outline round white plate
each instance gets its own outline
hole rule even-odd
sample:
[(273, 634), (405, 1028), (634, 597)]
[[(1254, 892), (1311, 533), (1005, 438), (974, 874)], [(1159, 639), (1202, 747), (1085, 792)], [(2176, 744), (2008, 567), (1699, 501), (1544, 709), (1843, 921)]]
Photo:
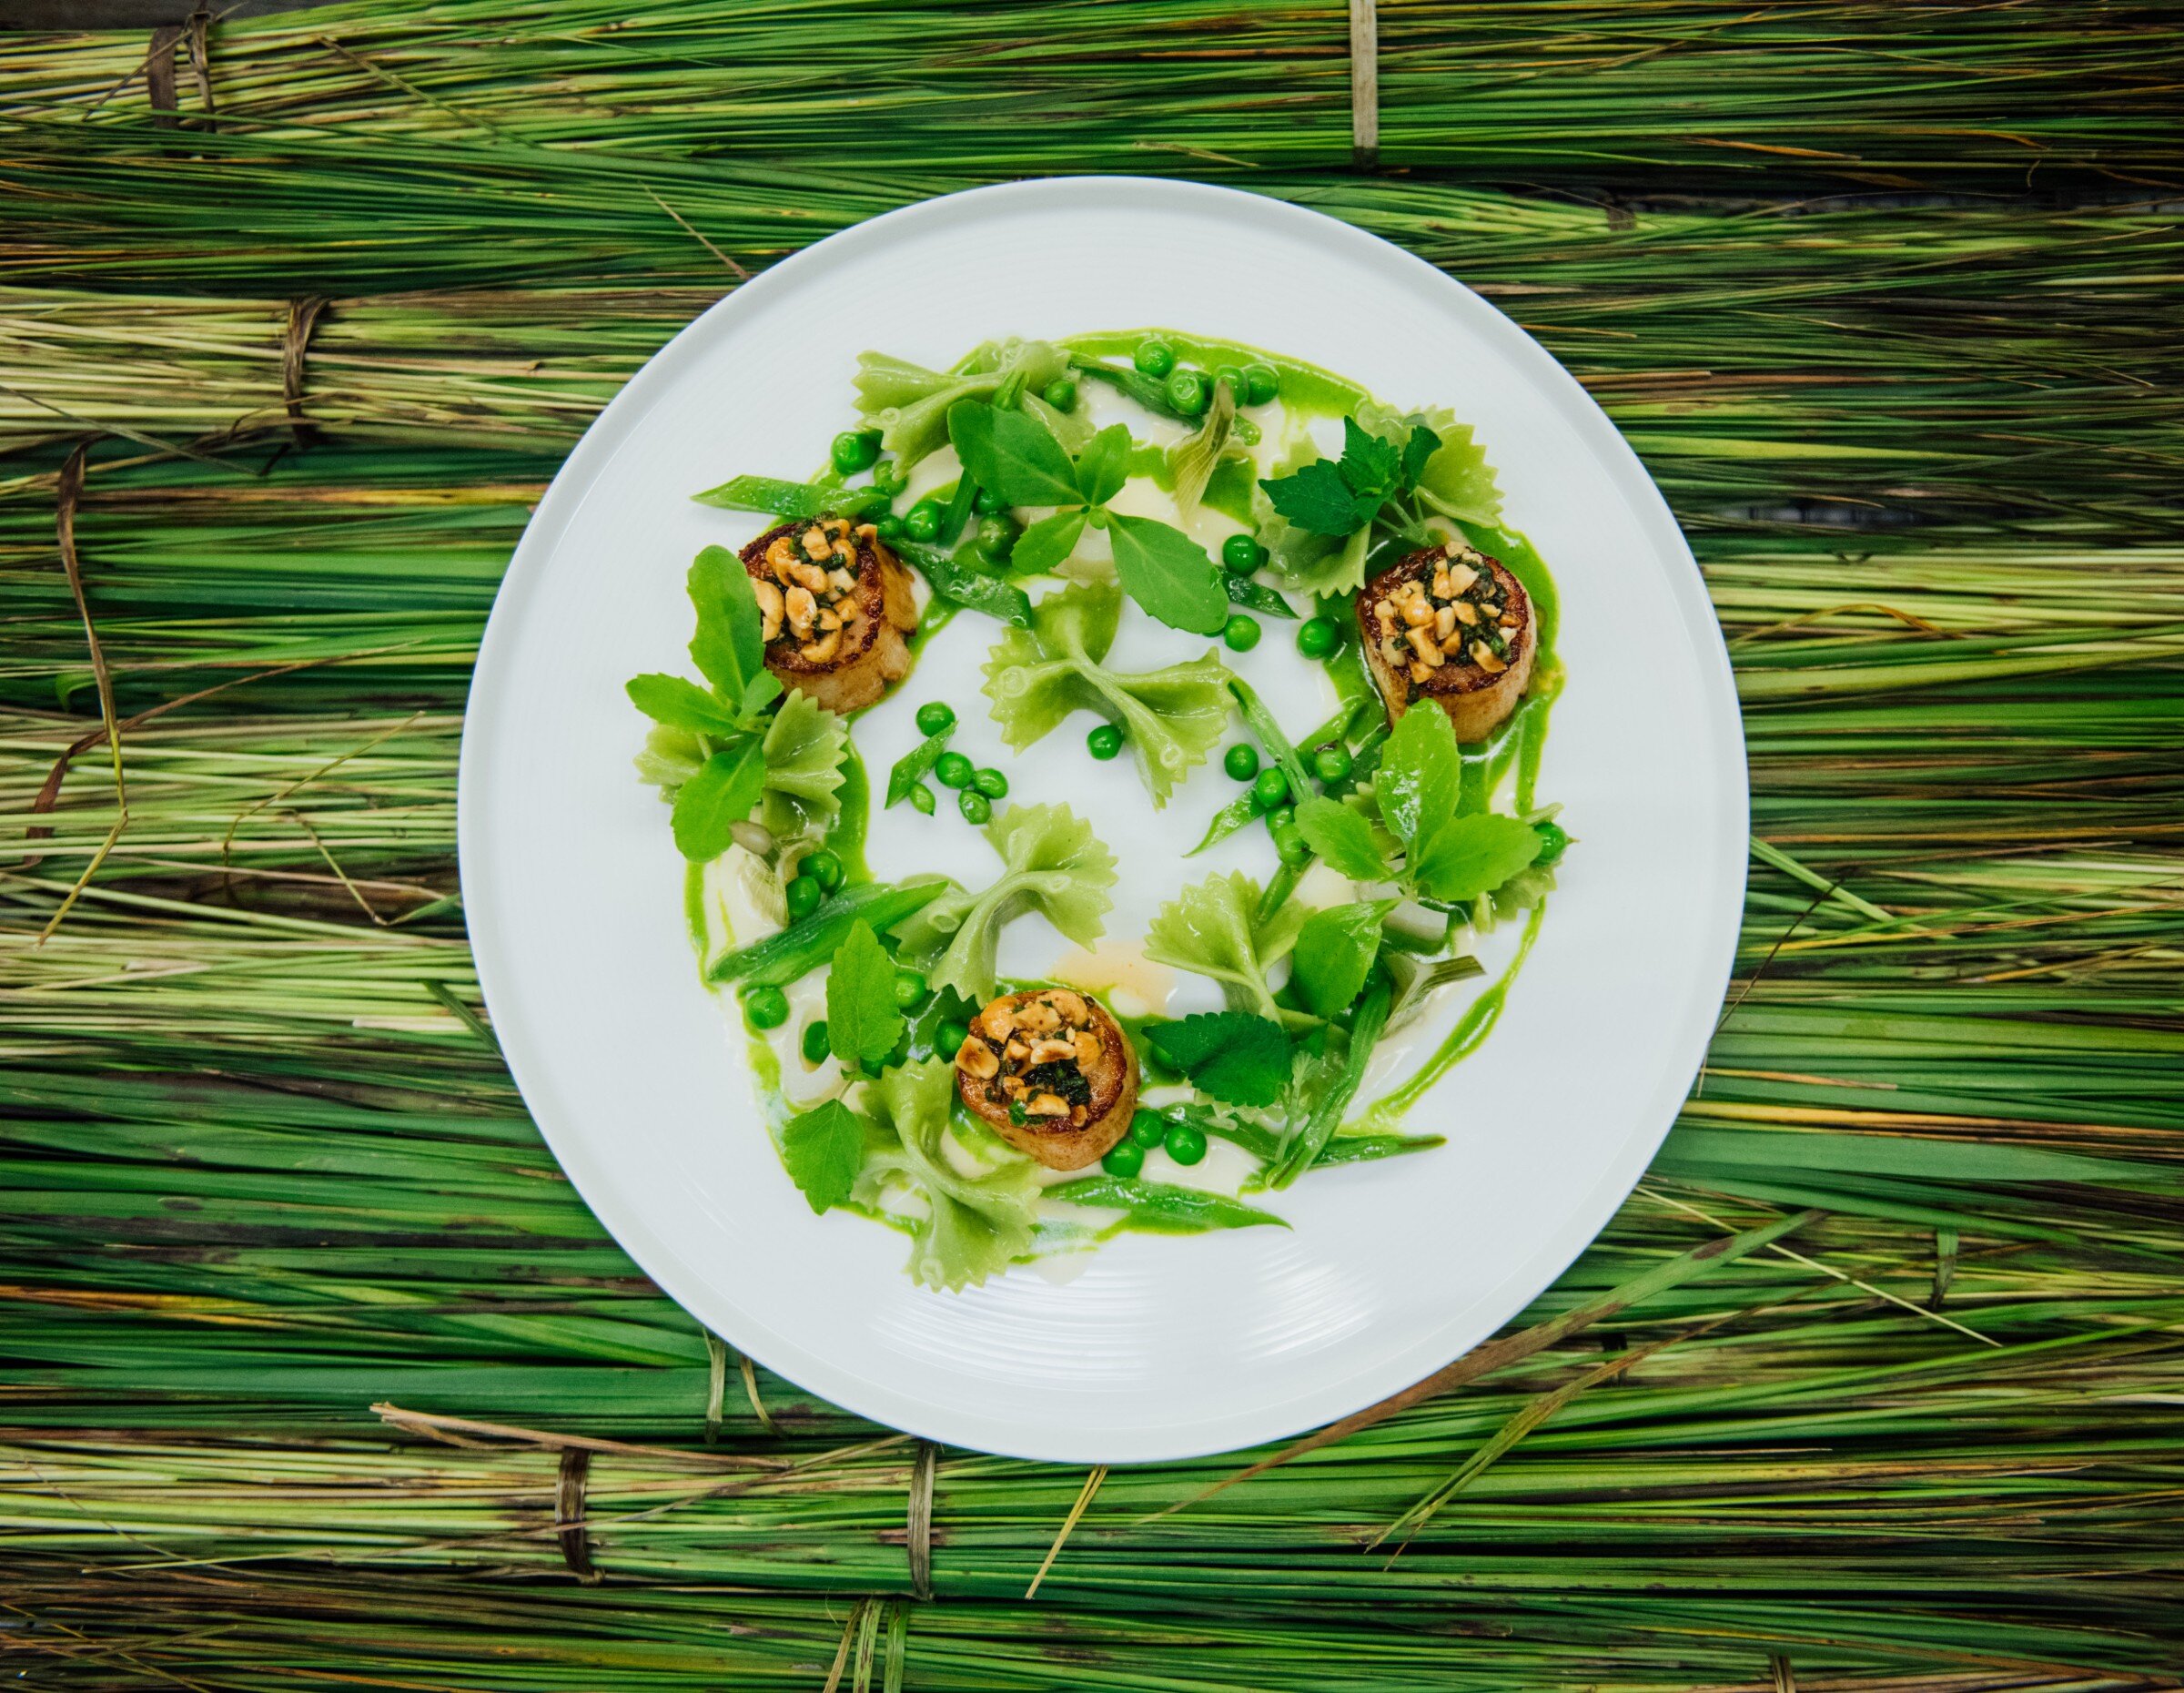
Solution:
[[(747, 283), (703, 314), (634, 377), (568, 458), (521, 543), (490, 619), (469, 705), (459, 791), (462, 884), (482, 987), (515, 1079), (556, 1157), (610, 1232), (664, 1290), (724, 1339), (810, 1391), (874, 1419), (948, 1444), (1064, 1462), (1150, 1462), (1228, 1449), (1316, 1426), (1402, 1388), (1490, 1335), (1553, 1279), (1603, 1227), (1660, 1143), (1700, 1061), (1732, 959), (1745, 867), (1746, 796), (1740, 723), (1725, 654), (1695, 566), (1658, 492), (1597, 406), (1539, 345), (1478, 297), (1398, 248), (1315, 213), (1247, 194), (1171, 181), (1098, 177), (998, 186), (910, 207), (832, 238)], [(1537, 946), (1492, 1036), (1410, 1120), (1450, 1137), (1441, 1151), (1315, 1175), (1274, 1201), (1292, 1225), (1190, 1237), (1124, 1236), (1064, 1282), (1022, 1268), (961, 1295), (924, 1291), (903, 1275), (903, 1237), (853, 1213), (812, 1214), (784, 1172), (754, 1109), (740, 1039), (696, 976), (664, 807), (631, 769), (644, 728), (622, 684), (642, 670), (685, 670), (687, 563), (707, 542), (741, 543), (763, 521), (694, 505), (689, 495), (738, 472), (803, 476), (852, 419), (850, 376), (865, 348), (944, 366), (980, 340), (1146, 325), (1254, 343), (1341, 372), (1395, 405), (1446, 404), (1476, 428), (1499, 473), (1510, 527), (1527, 532), (1557, 575), (1568, 673), (1540, 785), (1575, 837)], [(1227, 791), (1217, 761), (1156, 816), (1127, 766), (1087, 760), (1079, 718), (1031, 758), (1005, 759), (976, 686), (991, 623), (959, 617), (907, 684), (857, 728), (876, 778), (915, 737), (909, 714), (936, 694), (956, 701), (966, 750), (1011, 772), (1016, 798), (1070, 800), (1124, 859), (1109, 934), (1132, 938), (1176, 887), (1264, 849), (1179, 861)], [(871, 856), (881, 875), (932, 867), (986, 880), (992, 857), (958, 817), (875, 816)], [(1295, 735), (1327, 715), (1321, 684), (1276, 628), (1242, 668)], [(1008, 947), (1052, 958), (1057, 940), (1036, 918), (1012, 927)]]

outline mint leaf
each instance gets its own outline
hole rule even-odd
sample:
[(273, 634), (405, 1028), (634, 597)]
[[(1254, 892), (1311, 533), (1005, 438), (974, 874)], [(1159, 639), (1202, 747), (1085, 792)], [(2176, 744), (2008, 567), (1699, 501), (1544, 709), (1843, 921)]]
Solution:
[[(755, 709), (746, 703), (753, 690), (764, 686), (756, 679), (770, 676), (763, 667), (763, 622), (751, 581), (738, 555), (720, 546), (708, 546), (698, 554), (688, 573), (687, 587), (697, 613), (697, 630), (688, 648), (695, 664), (723, 698), (736, 702), (743, 709)], [(777, 683), (759, 702), (760, 705), (780, 690)]]
[(1401, 451), (1400, 481), (1403, 490), (1414, 488), (1422, 477), (1428, 463), (1441, 446), (1440, 438), (1432, 430), (1421, 424), (1415, 425)]
[(1361, 882), (1385, 879), (1390, 872), (1369, 821), (1349, 806), (1326, 796), (1312, 796), (1297, 807), (1296, 823), (1304, 840), (1322, 859), (1340, 873)]
[(1265, 480), (1259, 482), (1278, 513), (1298, 528), (1326, 536), (1346, 536), (1370, 520), (1380, 502), (1376, 497), (1369, 505), (1361, 502), (1334, 462), (1322, 458), (1287, 476)]
[(1373, 784), (1377, 805), (1389, 828), (1415, 854), (1430, 833), (1454, 812), (1461, 778), (1461, 759), (1451, 726), (1444, 712), (1428, 705), (1404, 713), (1384, 745)]
[(948, 408), (948, 433), (969, 478), (1012, 505), (1074, 505), (1080, 501), (1076, 473), (1064, 449), (1041, 421), (1021, 410), (1001, 410), (977, 401), (961, 400)]
[(1373, 509), (1394, 490), (1402, 462), (1398, 446), (1362, 428), (1353, 417), (1344, 417), (1344, 447), (1338, 469), (1344, 482), (1361, 500), (1371, 499)]
[(900, 1040), (906, 1021), (895, 999), (896, 965), (868, 923), (861, 918), (853, 925), (834, 956), (826, 984), (828, 1037), (831, 1050), (844, 1064), (875, 1073)]
[(734, 733), (739, 726), (736, 716), (712, 694), (682, 677), (660, 674), (646, 674), (632, 679), (625, 687), (632, 705), (658, 723), (695, 734), (723, 735)]
[(1450, 903), (1490, 893), (1532, 865), (1548, 843), (1529, 825), (1514, 817), (1489, 814), (1451, 817), (1442, 822), (1412, 854), (1408, 876), (1428, 897)]
[(781, 1132), (781, 1152), (784, 1167), (816, 1214), (848, 1200), (864, 1161), (865, 1133), (864, 1121), (838, 1100), (831, 1100), (786, 1121)]
[(932, 771), (952, 735), (956, 725), (952, 723), (947, 728), (927, 738), (895, 763), (891, 769), (883, 809), (892, 807), (908, 797), (910, 794)]
[(733, 842), (733, 825), (747, 817), (762, 796), (766, 773), (762, 740), (754, 735), (740, 737), (732, 746), (715, 753), (679, 788), (670, 817), (675, 844), (687, 860), (704, 863), (723, 855)]
[(1097, 433), (1077, 459), (1075, 472), (1078, 491), (1087, 505), (1103, 505), (1119, 492), (1127, 480), (1131, 441), (1127, 427), (1115, 423)]
[(1292, 954), (1292, 979), (1309, 1009), (1321, 1018), (1331, 1018), (1350, 1005), (1362, 989), (1380, 944), (1380, 925), (1398, 902), (1390, 899), (1337, 906), (1316, 913), (1300, 928)]
[(1183, 1072), (1201, 1090), (1228, 1103), (1248, 1106), (1269, 1106), (1279, 1100), (1289, 1080), (1290, 1063), (1289, 1042), (1279, 1023), (1249, 1012), (1225, 1011), (1190, 1016), (1178, 1021), (1153, 1025), (1148, 1032), (1153, 1048), (1166, 1062)]
[(1079, 507), (1059, 512), (1027, 527), (1015, 542), (1008, 558), (1013, 570), (1028, 574), (1048, 573), (1066, 561), (1074, 552), (1087, 522), (1087, 512)]
[(1206, 635), (1219, 632), (1227, 620), (1228, 603), (1218, 569), (1205, 550), (1178, 530), (1153, 519), (1109, 512), (1107, 522), (1118, 578), (1125, 591), (1156, 619), (1177, 628)]

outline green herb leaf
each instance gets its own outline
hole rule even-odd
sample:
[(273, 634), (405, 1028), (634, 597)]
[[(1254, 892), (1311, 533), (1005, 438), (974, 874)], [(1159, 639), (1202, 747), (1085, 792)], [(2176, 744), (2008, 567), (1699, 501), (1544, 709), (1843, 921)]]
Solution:
[(784, 1165), (816, 1214), (849, 1200), (864, 1158), (865, 1123), (839, 1100), (831, 1100), (790, 1120), (783, 1126), (780, 1143)]
[(746, 703), (763, 677), (778, 692), (779, 685), (763, 668), (763, 621), (749, 576), (738, 556), (723, 547), (709, 546), (698, 554), (688, 573), (687, 587), (697, 613), (697, 628), (689, 648), (692, 657), (723, 699), (736, 703), (740, 709), (752, 709)]
[(1390, 874), (1370, 822), (1355, 809), (1325, 796), (1312, 796), (1297, 806), (1296, 824), (1306, 843), (1333, 868), (1358, 881), (1383, 880)]
[(1545, 846), (1541, 835), (1529, 825), (1514, 817), (1489, 814), (1449, 817), (1430, 834), (1423, 847), (1414, 851), (1407, 874), (1430, 898), (1444, 901), (1469, 899), (1492, 891), (1532, 865)]
[(1318, 1017), (1331, 1018), (1350, 1005), (1361, 990), (1380, 948), (1381, 923), (1398, 903), (1392, 899), (1347, 904), (1317, 912), (1301, 926), (1292, 955), (1292, 980), (1309, 1007)]
[(911, 793), (931, 772), (953, 735), (956, 725), (952, 723), (947, 728), (927, 738), (896, 761), (891, 768), (883, 809), (889, 808), (908, 798)]
[(1006, 385), (1035, 391), (1062, 375), (1070, 364), (1067, 354), (1046, 342), (1011, 340), (984, 343), (951, 371), (935, 371), (885, 354), (868, 351), (861, 355), (854, 382), (864, 422), (883, 431), (883, 446), (905, 470), (948, 441), (947, 413), (955, 404), (968, 400), (988, 400)]
[(732, 746), (715, 753), (678, 790), (671, 816), (674, 842), (686, 859), (703, 863), (722, 856), (733, 842), (733, 825), (746, 818), (763, 794), (765, 768), (762, 742), (754, 735), (739, 738)]
[(1016, 540), (1009, 555), (1012, 568), (1025, 574), (1048, 574), (1072, 555), (1086, 526), (1087, 513), (1082, 508), (1070, 508), (1057, 512), (1028, 526)]
[(1320, 535), (1346, 536), (1369, 520), (1380, 502), (1376, 499), (1361, 512), (1360, 497), (1344, 479), (1336, 462), (1321, 458), (1284, 477), (1264, 480), (1260, 484), (1279, 514), (1299, 528)]
[(1079, 498), (1075, 471), (1058, 441), (1036, 417), (1020, 410), (1005, 410), (963, 400), (948, 408), (948, 434), (969, 477), (1012, 505), (1058, 505), (1077, 503)]
[(854, 921), (833, 959), (826, 983), (828, 1039), (833, 1053), (847, 1066), (875, 1072), (900, 1040), (906, 1021), (895, 999), (896, 965), (867, 921)]
[(740, 476), (693, 497), (696, 502), (723, 509), (769, 513), (787, 519), (808, 520), (828, 515), (859, 517), (885, 502), (886, 496), (873, 487), (850, 488), (827, 484), (807, 484), (756, 476)]
[(1417, 486), (1429, 462), (1441, 447), (1440, 438), (1430, 427), (1415, 424), (1402, 449), (1400, 473), (1401, 487), (1406, 490)]
[(1103, 505), (1119, 492), (1126, 481), (1132, 445), (1127, 426), (1113, 423), (1097, 433), (1076, 460), (1075, 478), (1079, 493), (1087, 505)]
[(1118, 579), (1126, 591), (1151, 615), (1172, 627), (1204, 634), (1218, 633), (1227, 620), (1228, 602), (1218, 566), (1205, 550), (1178, 529), (1150, 518), (1109, 512), (1107, 525)]
[(1228, 1103), (1246, 1106), (1269, 1106), (1279, 1100), (1291, 1072), (1289, 1039), (1279, 1023), (1251, 1013), (1233, 1010), (1191, 1016), (1178, 1021), (1150, 1025), (1147, 1035), (1157, 1053), (1207, 1094)]
[(1451, 726), (1444, 712), (1431, 707), (1408, 711), (1394, 726), (1383, 746), (1374, 782), (1376, 803), (1388, 827), (1413, 853), (1455, 809), (1461, 781), (1461, 758)]
[(659, 673), (635, 676), (625, 686), (632, 705), (660, 724), (688, 732), (719, 736), (735, 733), (740, 726), (736, 716), (712, 694), (682, 677)]

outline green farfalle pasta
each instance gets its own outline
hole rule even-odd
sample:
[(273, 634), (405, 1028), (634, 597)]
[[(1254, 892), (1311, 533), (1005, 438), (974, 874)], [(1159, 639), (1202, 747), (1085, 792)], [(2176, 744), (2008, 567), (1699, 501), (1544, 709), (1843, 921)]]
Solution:
[(839, 812), (838, 791), (844, 778), (843, 761), (850, 741), (844, 721), (802, 692), (793, 691), (784, 695), (764, 738), (764, 785), (758, 817), (777, 838), (788, 838), (818, 831)]
[(1067, 354), (1044, 341), (1010, 340), (983, 344), (953, 370), (935, 371), (885, 353), (862, 353), (854, 383), (863, 422), (882, 431), (882, 444), (905, 469), (948, 442), (948, 408), (964, 400), (989, 400), (1009, 379), (1020, 377), (1031, 406), (1066, 442), (1079, 425), (1035, 399), (1041, 388), (1063, 375), (1068, 368)]
[(1290, 1024), (1311, 1019), (1277, 1005), (1268, 972), (1291, 950), (1309, 910), (1292, 899), (1262, 919), (1258, 914), (1263, 889), (1243, 871), (1217, 873), (1185, 887), (1157, 913), (1148, 931), (1145, 950), (1149, 958), (1219, 981), (1230, 1007)]
[(996, 990), (995, 967), (1000, 928), (1025, 910), (1037, 909), (1063, 936), (1083, 947), (1099, 939), (1112, 902), (1107, 892), (1117, 879), (1113, 855), (1087, 823), (1063, 805), (1012, 806), (982, 831), (1003, 860), (1004, 872), (982, 890), (950, 889), (902, 921), (894, 929), (904, 958), (918, 961), (935, 988), (951, 988), (971, 999), (984, 1000)]
[(1211, 650), (1200, 658), (1147, 672), (1125, 673), (1109, 670), (1102, 662), (1114, 639), (1123, 603), (1119, 589), (1112, 583), (1080, 583), (1045, 597), (1035, 606), (1028, 629), (1011, 629), (990, 650), (984, 687), (1006, 743), (1018, 751), (1041, 740), (1079, 708), (1091, 711), (1121, 727), (1156, 806), (1163, 806), (1188, 771), (1202, 762), (1227, 727), (1233, 701), (1226, 687), (1229, 674)]
[(879, 1210), (893, 1192), (905, 1191), (925, 1201), (925, 1215), (903, 1220), (914, 1243), (906, 1269), (914, 1280), (929, 1288), (951, 1292), (981, 1283), (1031, 1251), (1038, 1189), (1030, 1161), (1011, 1156), (979, 1176), (967, 1176), (957, 1171), (943, 1143), (955, 1100), (954, 1066), (944, 1059), (929, 1059), (891, 1069), (864, 1088), (864, 1119), (868, 1126), (865, 1156), (851, 1195), (858, 1201)]

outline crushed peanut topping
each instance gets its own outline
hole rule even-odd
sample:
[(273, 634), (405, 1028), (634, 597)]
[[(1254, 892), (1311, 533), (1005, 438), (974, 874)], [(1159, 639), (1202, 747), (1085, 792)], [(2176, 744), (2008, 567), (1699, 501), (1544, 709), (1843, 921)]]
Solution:
[(1069, 1126), (1080, 1127), (1089, 1119), (1093, 1090), (1087, 1070), (1099, 1057), (1101, 1045), (1091, 1009), (1081, 996), (1068, 989), (1046, 989), (1026, 996), (1005, 996), (990, 1002), (975, 1019), (956, 1060), (958, 1070), (976, 1083), (986, 1105), (1006, 1110), (1012, 1119), (1067, 1120)]
[(877, 533), (872, 525), (853, 526), (846, 518), (828, 517), (817, 520), (799, 534), (784, 532), (769, 544), (763, 559), (774, 580), (753, 580), (766, 643), (786, 638), (797, 644), (801, 658), (811, 664), (831, 663), (842, 651), (843, 633), (855, 615), (859, 542)]
[(1510, 644), (1521, 624), (1503, 586), (1483, 555), (1465, 543), (1451, 542), (1417, 563), (1410, 574), (1373, 604), (1380, 656), (1391, 669), (1409, 675), (1413, 684), (1425, 684), (1446, 664), (1471, 664), (1491, 675), (1506, 671)]

